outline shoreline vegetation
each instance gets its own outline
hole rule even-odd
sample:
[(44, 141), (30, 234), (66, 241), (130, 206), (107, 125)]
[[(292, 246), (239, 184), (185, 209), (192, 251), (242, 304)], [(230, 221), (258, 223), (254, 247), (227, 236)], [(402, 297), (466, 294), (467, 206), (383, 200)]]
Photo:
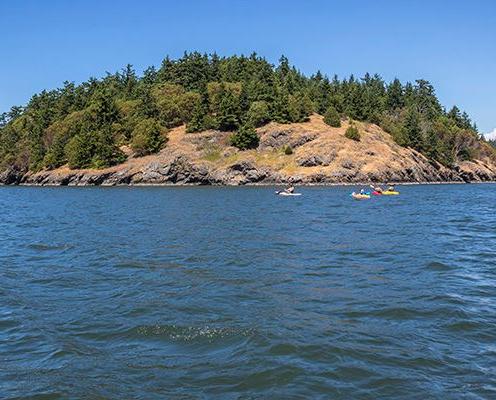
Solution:
[(430, 83), (422, 79), (404, 84), (397, 79), (387, 83), (378, 75), (365, 74), (363, 78), (330, 78), (319, 71), (309, 77), (302, 74), (283, 56), (276, 67), (257, 55), (222, 57), (193, 52), (175, 61), (166, 57), (159, 68), (149, 67), (139, 77), (130, 64), (122, 70), (99, 79), (92, 78), (78, 85), (67, 81), (62, 88), (35, 94), (26, 106), (13, 108), (0, 117), (0, 184), (67, 186), (102, 185), (279, 185), (290, 183), (301, 185), (324, 185), (384, 183), (443, 183), (496, 181), (496, 149), (482, 137), (468, 115), (455, 106), (448, 111), (440, 104)]

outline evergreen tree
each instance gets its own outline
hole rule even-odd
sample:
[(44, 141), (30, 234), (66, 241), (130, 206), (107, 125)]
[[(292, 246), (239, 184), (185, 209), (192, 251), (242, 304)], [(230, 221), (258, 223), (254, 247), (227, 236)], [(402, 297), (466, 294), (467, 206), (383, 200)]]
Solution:
[(143, 85), (152, 85), (156, 83), (158, 78), (158, 73), (155, 67), (154, 66), (150, 66), (144, 70), (142, 81)]
[(265, 124), (270, 121), (270, 117), (269, 108), (265, 101), (254, 101), (251, 105), (248, 111), (246, 119), (249, 125), (257, 127), (261, 126)]
[(138, 83), (136, 73), (131, 64), (127, 64), (125, 68), (123, 69), (120, 77), (124, 90), (124, 92), (127, 97), (131, 97), (133, 95)]
[(271, 115), (271, 119), (277, 122), (282, 123), (288, 123), (292, 122), (292, 116), (290, 108), (290, 102), (289, 95), (287, 91), (282, 89), (279, 89), (274, 100), (272, 104)]
[(421, 80), (416, 80), (416, 85), (414, 88), (414, 99), (416, 106), (417, 110), (424, 116), (429, 119), (433, 119), (441, 114), (442, 109), (438, 101), (433, 87), (428, 81), (420, 79)]
[(408, 109), (406, 114), (403, 128), (408, 142), (407, 142), (409, 146), (421, 152), (423, 143), (422, 138), (422, 133), (420, 125), (420, 116), (418, 112), (413, 108)]
[(91, 162), (91, 166), (94, 168), (102, 168), (123, 162), (126, 158), (124, 154), (117, 146), (114, 140), (111, 129), (105, 128), (96, 132), (95, 137), (95, 145), (93, 151), (93, 156)]
[(149, 87), (147, 87), (142, 90), (139, 100), (140, 99), (141, 105), (140, 103), (139, 113), (142, 117), (147, 118), (159, 118), (159, 110)]
[(87, 133), (85, 134), (78, 134), (73, 137), (68, 143), (65, 149), (66, 158), (68, 162), (68, 166), (73, 169), (89, 167), (91, 165), (94, 149), (94, 142), (92, 136)]
[(333, 127), (341, 127), (341, 120), (339, 115), (335, 108), (333, 106), (329, 106), (327, 110), (324, 117), (324, 122), (330, 126)]
[(95, 128), (107, 128), (111, 126), (111, 124), (117, 120), (119, 115), (118, 110), (115, 104), (115, 101), (111, 93), (107, 90), (101, 90), (96, 93), (94, 99), (90, 107), (93, 112), (95, 124)]
[(161, 149), (165, 142), (165, 138), (162, 134), (162, 128), (156, 120), (152, 118), (148, 118), (137, 124), (132, 134), (131, 147), (137, 156), (142, 156), (158, 152)]
[(254, 128), (248, 125), (243, 125), (235, 134), (231, 135), (230, 140), (230, 144), (235, 147), (241, 150), (253, 149), (258, 147), (259, 141), (259, 137), (256, 132)]
[(240, 121), (239, 112), (239, 102), (231, 91), (223, 89), (221, 95), (221, 99), (219, 107), (219, 113), (217, 117), (218, 124), (220, 130), (225, 131), (237, 130)]
[(200, 100), (195, 106), (192, 117), (187, 124), (186, 131), (188, 133), (199, 132), (205, 129), (205, 118), (207, 114), (206, 110), (204, 106)]
[(352, 140), (356, 141), (360, 141), (361, 139), (360, 134), (357, 127), (355, 125), (351, 124), (346, 130), (345, 133), (345, 137)]
[(401, 82), (396, 77), (393, 82), (388, 86), (387, 91), (387, 105), (388, 109), (393, 110), (403, 108), (404, 104), (403, 92), (403, 88)]

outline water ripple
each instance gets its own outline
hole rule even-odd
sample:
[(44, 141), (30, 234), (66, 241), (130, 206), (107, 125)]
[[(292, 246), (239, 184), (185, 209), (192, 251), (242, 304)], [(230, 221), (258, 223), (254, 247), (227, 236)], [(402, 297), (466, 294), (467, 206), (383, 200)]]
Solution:
[(92, 399), (96, 398), (251, 399), (273, 398), (304, 399), (343, 399), (496, 398), (496, 302), (496, 220), (493, 185), (405, 186), (399, 198), (357, 203), (349, 200), (350, 187), (304, 188), (300, 199), (281, 199), (267, 188), (0, 188), (0, 399)]

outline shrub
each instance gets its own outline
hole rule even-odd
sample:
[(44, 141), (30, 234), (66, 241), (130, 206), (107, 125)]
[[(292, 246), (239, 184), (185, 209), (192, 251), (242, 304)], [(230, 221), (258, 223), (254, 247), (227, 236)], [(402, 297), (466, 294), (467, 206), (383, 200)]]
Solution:
[(293, 154), (293, 150), (291, 146), (290, 145), (286, 145), (288, 146), (285, 146), (284, 150), (284, 154), (287, 155), (291, 155)]
[(131, 143), (131, 147), (138, 156), (142, 156), (158, 152), (166, 141), (162, 134), (162, 128), (156, 120), (152, 118), (148, 118), (138, 123), (133, 131)]
[(353, 125), (352, 125), (348, 127), (345, 133), (345, 137), (346, 137), (349, 139), (357, 141), (360, 141), (360, 135), (357, 127)]
[(341, 127), (341, 122), (339, 114), (334, 107), (330, 106), (327, 110), (324, 116), (324, 122), (328, 125), (332, 127)]
[(235, 147), (242, 150), (250, 149), (258, 147), (259, 142), (259, 138), (254, 128), (250, 126), (242, 126), (237, 133), (231, 135), (230, 140), (230, 144)]
[[(165, 83), (154, 89), (152, 98), (156, 99), (160, 122), (167, 128), (172, 128), (190, 120), (195, 112), (195, 107), (200, 100), (200, 96), (198, 93), (190, 92), (186, 92), (182, 86), (175, 84)], [(154, 116), (149, 114), (148, 114), (148, 116)]]

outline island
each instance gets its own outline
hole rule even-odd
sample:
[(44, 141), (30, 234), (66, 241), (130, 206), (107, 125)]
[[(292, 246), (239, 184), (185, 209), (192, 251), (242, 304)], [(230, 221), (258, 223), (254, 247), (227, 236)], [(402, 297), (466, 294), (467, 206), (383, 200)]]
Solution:
[(455, 106), (448, 110), (441, 105), (431, 84), (423, 79), (403, 84), (397, 79), (387, 83), (377, 74), (341, 79), (318, 72), (306, 77), (283, 56), (276, 67), (259, 55), (222, 57), (192, 52), (175, 61), (166, 57), (159, 68), (149, 67), (139, 77), (130, 64), (122, 70), (99, 79), (92, 78), (78, 85), (68, 81), (60, 88), (35, 94), (25, 107), (16, 106), (0, 117), (0, 183), (7, 185), (167, 185), (328, 184), (390, 182), (472, 182), (496, 180), (496, 148), (480, 134), (468, 115)]

